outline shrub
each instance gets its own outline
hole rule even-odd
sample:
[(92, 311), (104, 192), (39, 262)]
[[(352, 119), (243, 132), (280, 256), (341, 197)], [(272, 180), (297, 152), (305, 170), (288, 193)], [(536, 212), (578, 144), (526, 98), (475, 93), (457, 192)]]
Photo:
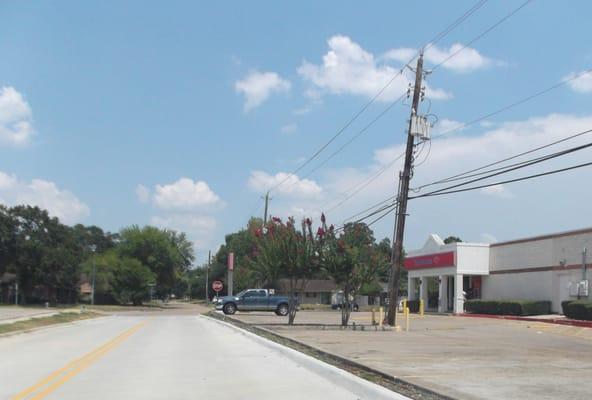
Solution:
[(585, 320), (592, 320), (592, 302), (585, 300), (576, 300), (578, 301), (563, 302), (567, 303), (564, 308), (564, 313), (566, 317), (574, 319)]
[(562, 312), (565, 315), (567, 315), (568, 311), (567, 310), (568, 305), (574, 301), (575, 300), (566, 300), (561, 302)]
[(538, 301), (516, 300), (505, 300), (501, 301), (495, 300), (469, 300), (465, 302), (465, 309), (467, 312), (479, 314), (504, 315), (534, 315), (549, 314), (551, 309), (551, 301)]

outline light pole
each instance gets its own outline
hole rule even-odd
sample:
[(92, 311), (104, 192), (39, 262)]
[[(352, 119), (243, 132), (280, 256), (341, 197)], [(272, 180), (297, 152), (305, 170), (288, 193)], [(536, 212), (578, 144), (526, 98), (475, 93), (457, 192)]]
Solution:
[(149, 283), (148, 286), (149, 286), (150, 302), (151, 304), (153, 300), (153, 288), (154, 288), (156, 284), (154, 283)]
[(96, 271), (96, 266), (95, 262), (94, 255), (96, 251), (96, 245), (90, 245), (90, 251), (93, 253), (92, 258), (92, 268), (91, 289), (91, 305), (94, 305), (95, 297), (95, 291)]

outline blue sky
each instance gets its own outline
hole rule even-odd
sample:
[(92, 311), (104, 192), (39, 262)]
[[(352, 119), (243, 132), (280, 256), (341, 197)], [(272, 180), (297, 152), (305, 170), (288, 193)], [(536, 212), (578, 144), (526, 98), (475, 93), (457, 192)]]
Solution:
[[(262, 214), (261, 194), (326, 142), (403, 64), (409, 49), (417, 49), (471, 7), (476, 1), (440, 2), (296, 2), (289, 4), (274, 2), (145, 2), (5, 1), (0, 4), (0, 201), (7, 204), (28, 203), (45, 207), (68, 223), (96, 224), (114, 232), (127, 224), (151, 224), (187, 231), (196, 244), (199, 260), (223, 241), (224, 234), (243, 227), (251, 214)], [(481, 116), (592, 67), (589, 19), (592, 5), (587, 1), (559, 2), (535, 0), (486, 36), (470, 46), (427, 77), (428, 97), (421, 109), (438, 117), (434, 133)], [(586, 213), (590, 197), (589, 170), (444, 198), (411, 201), (406, 246), (419, 247), (429, 233), (454, 234), (471, 241), (493, 241), (592, 225)], [(592, 127), (592, 77), (587, 75), (548, 94), (480, 123), (433, 140), (428, 160), (416, 169), (413, 183), (425, 183)], [(401, 151), (409, 102), (394, 107), (369, 130), (328, 163), (303, 180), (302, 174), (272, 192), (271, 213), (283, 217), (309, 215), (314, 218), (341, 198), (343, 191), (365, 180)], [(428, 69), (459, 45), (465, 44), (520, 4), (492, 0), (425, 54)], [(356, 196), (327, 215), (338, 226), (343, 219), (394, 193), (396, 165)], [(350, 138), (404, 90), (407, 78), (397, 80), (312, 166)], [(527, 172), (537, 172), (590, 159), (589, 152), (533, 168)], [(390, 216), (374, 226), (377, 237), (390, 236), (393, 222)]]

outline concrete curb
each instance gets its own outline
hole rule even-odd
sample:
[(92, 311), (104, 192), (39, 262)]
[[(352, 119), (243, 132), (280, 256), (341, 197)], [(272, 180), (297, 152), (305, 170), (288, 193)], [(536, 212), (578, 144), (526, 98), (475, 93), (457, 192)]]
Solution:
[(497, 319), (510, 320), (532, 322), (537, 322), (561, 325), (574, 326), (579, 327), (592, 328), (592, 321), (578, 320), (569, 319), (549, 318), (539, 318), (535, 317), (502, 315), (482, 314), (477, 314), (464, 313), (460, 314), (454, 314), (459, 317), (480, 318)]
[(391, 391), (383, 387), (363, 379), (350, 373), (293, 349), (279, 344), (226, 322), (205, 315), (201, 315), (197, 318), (204, 318), (224, 326), (228, 327), (253, 340), (285, 356), (291, 360), (328, 380), (334, 384), (343, 388), (349, 391), (357, 396), (361, 399), (383, 400), (411, 400), (410, 398)]

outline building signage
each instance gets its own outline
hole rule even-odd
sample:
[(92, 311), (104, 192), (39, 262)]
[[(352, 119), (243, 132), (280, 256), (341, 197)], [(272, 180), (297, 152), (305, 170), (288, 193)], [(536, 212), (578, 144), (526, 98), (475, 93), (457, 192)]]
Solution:
[(410, 270), (417, 269), (430, 268), (447, 267), (454, 266), (454, 252), (448, 252), (444, 253), (441, 253), (419, 256), (405, 258), (404, 265), (405, 269)]
[(228, 264), (228, 271), (233, 271), (234, 267), (234, 253), (232, 252), (231, 251), (228, 255), (228, 260), (227, 258)]

